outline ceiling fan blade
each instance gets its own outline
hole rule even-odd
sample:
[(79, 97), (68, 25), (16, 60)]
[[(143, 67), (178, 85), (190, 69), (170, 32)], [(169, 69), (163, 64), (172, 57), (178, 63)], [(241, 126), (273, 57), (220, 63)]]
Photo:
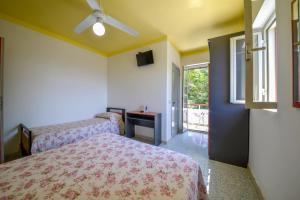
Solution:
[(87, 0), (87, 2), (92, 9), (95, 10), (101, 10), (100, 6), (96, 0)]
[(104, 20), (104, 22), (110, 25), (127, 33), (133, 36), (137, 37), (139, 34), (138, 32), (129, 27), (115, 19), (109, 16), (105, 16), (103, 20)]
[(89, 27), (90, 26), (96, 23), (97, 19), (92, 13), (91, 15), (90, 15), (86, 18), (76, 27), (74, 31), (78, 34), (79, 34)]

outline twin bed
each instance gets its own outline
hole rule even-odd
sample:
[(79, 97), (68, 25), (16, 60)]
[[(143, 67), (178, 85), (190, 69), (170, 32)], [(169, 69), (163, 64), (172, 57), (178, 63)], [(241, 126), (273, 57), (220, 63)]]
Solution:
[(73, 122), (46, 126), (33, 128), (29, 129), (24, 124), (20, 124), (19, 128), (20, 135), (21, 133), (20, 147), (23, 155), (29, 155), (57, 148), (67, 144), (73, 143), (100, 133), (111, 132), (109, 133), (123, 134), (124, 132), (125, 109), (119, 108), (111, 108), (107, 108), (107, 113), (102, 113), (95, 116), (95, 118)]
[(132, 140), (118, 134), (101, 132), (60, 147), (38, 153), (10, 162), (0, 165), (0, 199), (102, 199), (117, 199), (178, 200), (198, 200), (207, 199), (206, 191), (199, 165), (189, 157), (169, 150)]

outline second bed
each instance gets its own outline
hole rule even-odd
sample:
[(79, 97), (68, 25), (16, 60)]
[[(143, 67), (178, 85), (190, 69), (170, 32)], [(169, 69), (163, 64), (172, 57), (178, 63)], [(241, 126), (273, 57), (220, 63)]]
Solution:
[(21, 124), (20, 126), (21, 142), (21, 148), (23, 155), (27, 155), (34, 154), (57, 148), (65, 145), (70, 144), (97, 134), (106, 132), (118, 134), (124, 134), (124, 122), (125, 110), (118, 108), (107, 108), (107, 112), (96, 115), (95, 118), (72, 122), (66, 123), (33, 128), (29, 129), (25, 125)]

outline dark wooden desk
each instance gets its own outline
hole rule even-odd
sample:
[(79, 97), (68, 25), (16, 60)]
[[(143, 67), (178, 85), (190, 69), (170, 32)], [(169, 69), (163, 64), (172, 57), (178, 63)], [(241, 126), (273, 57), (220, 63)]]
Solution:
[(154, 135), (153, 139), (152, 144), (157, 146), (160, 145), (161, 141), (161, 113), (147, 112), (128, 112), (126, 113), (125, 124), (125, 131), (126, 137), (132, 138), (135, 137), (135, 125), (147, 127), (155, 129), (154, 130)]

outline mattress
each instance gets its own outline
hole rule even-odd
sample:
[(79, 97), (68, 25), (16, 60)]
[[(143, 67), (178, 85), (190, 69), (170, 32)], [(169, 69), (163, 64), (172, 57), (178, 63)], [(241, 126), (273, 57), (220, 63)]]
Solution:
[(104, 133), (95, 135), (87, 139), (55, 149), (40, 153), (7, 163), (0, 165), (0, 199), (125, 199), (172, 200), (201, 200), (207, 198), (206, 191), (199, 165), (189, 157), (166, 149), (138, 142), (116, 134), (108, 133)]

